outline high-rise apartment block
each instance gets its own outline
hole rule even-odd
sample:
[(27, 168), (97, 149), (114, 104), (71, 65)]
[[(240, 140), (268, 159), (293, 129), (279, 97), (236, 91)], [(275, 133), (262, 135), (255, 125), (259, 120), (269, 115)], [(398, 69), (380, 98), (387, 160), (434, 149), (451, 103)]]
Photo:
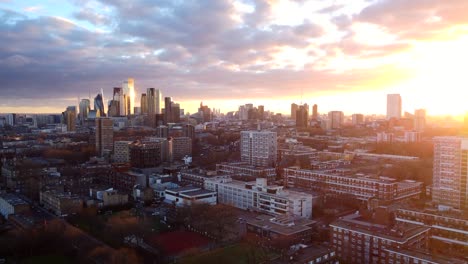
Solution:
[(329, 130), (336, 129), (340, 129), (342, 126), (344, 122), (344, 115), (342, 111), (331, 111), (328, 113), (327, 128)]
[(106, 118), (100, 117), (102, 118), (96, 118), (96, 151), (98, 155), (102, 156), (107, 152), (111, 152), (113, 149), (114, 142), (113, 141), (113, 120), (110, 118)]
[(400, 94), (388, 94), (387, 97), (387, 119), (396, 118), (396, 119), (400, 119), (402, 116), (402, 100)]
[(296, 120), (296, 116), (298, 108), (298, 105), (294, 103), (292, 104), (291, 105), (291, 119)]
[(414, 129), (419, 132), (423, 132), (425, 130), (426, 122), (426, 110), (424, 109), (417, 109), (416, 111), (415, 109), (414, 122)]
[(364, 115), (362, 114), (353, 114), (352, 117), (352, 124), (355, 126), (359, 125), (364, 124)]
[(468, 200), (468, 138), (462, 137), (436, 137), (433, 139), (434, 145), (433, 181), (433, 189), (432, 191), (433, 201), (438, 204), (440, 209), (446, 209), (450, 208), (461, 209), (467, 209)]
[(129, 150), (131, 142), (133, 141), (115, 141), (114, 144), (114, 162), (119, 163), (126, 163), (130, 162), (130, 150)]
[(277, 154), (277, 133), (268, 131), (241, 131), (241, 160), (255, 166), (266, 166), (264, 167), (273, 166), (276, 164)]
[(318, 105), (316, 104), (314, 104), (312, 108), (312, 118), (313, 120), (317, 120), (318, 118)]
[(300, 127), (305, 128), (303, 127), (308, 127), (308, 105), (306, 104), (299, 106), (296, 112), (296, 127)]

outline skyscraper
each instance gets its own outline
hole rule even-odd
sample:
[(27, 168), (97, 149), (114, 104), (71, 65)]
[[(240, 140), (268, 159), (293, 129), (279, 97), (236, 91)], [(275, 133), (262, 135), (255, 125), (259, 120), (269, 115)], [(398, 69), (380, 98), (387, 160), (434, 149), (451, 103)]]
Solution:
[(294, 103), (292, 104), (291, 105), (291, 119), (296, 120), (296, 116), (298, 107), (298, 105)]
[(102, 91), (99, 93), (98, 93), (94, 100), (94, 109), (96, 112), (96, 117), (104, 117), (106, 116), (104, 106)]
[(268, 131), (241, 131), (241, 160), (255, 166), (262, 166), (267, 167), (276, 165), (277, 153), (277, 133)]
[(133, 114), (135, 97), (134, 80), (133, 78), (128, 78), (128, 80), (124, 81), (123, 85), (123, 89), (125, 104), (126, 111), (124, 115), (129, 115)]
[(318, 120), (318, 108), (317, 104), (315, 104), (313, 105), (312, 118), (314, 120)]
[(140, 104), (141, 110), (141, 114), (147, 114), (148, 112), (148, 104), (147, 95), (146, 93), (142, 93), (141, 98)]
[(301, 105), (296, 112), (296, 127), (304, 127), (302, 128), (308, 127), (308, 107), (306, 103), (305, 105)]
[(113, 101), (117, 103), (113, 103), (117, 109), (114, 109), (116, 116), (121, 116), (125, 115), (126, 111), (125, 97), (123, 93), (123, 91), (121, 87), (114, 87), (113, 94)]
[(82, 123), (85, 119), (87, 119), (90, 110), (90, 100), (88, 99), (81, 99), (79, 106), (79, 118)]
[(433, 183), (433, 192), (432, 190), (433, 201), (438, 205), (440, 209), (446, 209), (450, 208), (461, 209), (468, 209), (468, 138), (464, 137), (437, 137), (433, 138), (434, 146)]
[(259, 105), (258, 107), (258, 111), (259, 119), (262, 120), (266, 117), (263, 116), (265, 115), (264, 111), (264, 107), (263, 105)]
[(76, 117), (77, 115), (76, 106), (68, 106), (65, 112), (62, 112), (62, 118), (63, 122), (67, 127), (67, 131), (75, 131), (76, 129)]
[(101, 117), (96, 119), (96, 151), (98, 155), (102, 156), (107, 152), (111, 152), (113, 148), (113, 120), (110, 118)]
[(395, 118), (397, 119), (401, 119), (402, 113), (402, 100), (400, 94), (388, 94), (387, 97), (387, 119)]
[(146, 97), (147, 95), (147, 102), (148, 114), (153, 115), (162, 113), (161, 112), (161, 101), (162, 95), (159, 89), (151, 88), (149, 88), (148, 87)]
[(417, 109), (416, 111), (415, 109), (414, 122), (414, 129), (419, 132), (423, 132), (425, 130), (426, 120), (426, 110), (424, 109)]

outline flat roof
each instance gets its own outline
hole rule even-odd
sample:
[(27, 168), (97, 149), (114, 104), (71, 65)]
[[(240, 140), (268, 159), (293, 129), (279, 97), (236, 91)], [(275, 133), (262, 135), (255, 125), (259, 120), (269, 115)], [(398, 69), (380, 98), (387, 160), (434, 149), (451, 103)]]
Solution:
[(291, 235), (309, 230), (312, 230), (311, 225), (315, 224), (318, 222), (309, 219), (297, 217), (290, 217), (286, 215), (277, 216), (263, 215), (259, 215), (258, 217), (252, 218), (246, 220), (246, 223), (263, 229), (267, 229), (279, 234), (286, 235)]
[(195, 191), (191, 191), (182, 193), (182, 195), (187, 196), (196, 196), (210, 194), (216, 194), (216, 192), (215, 191), (203, 190), (197, 190)]
[(21, 205), (28, 205), (28, 203), (19, 197), (15, 195), (10, 193), (8, 193), (0, 195), (0, 197), (8, 203), (14, 206)]

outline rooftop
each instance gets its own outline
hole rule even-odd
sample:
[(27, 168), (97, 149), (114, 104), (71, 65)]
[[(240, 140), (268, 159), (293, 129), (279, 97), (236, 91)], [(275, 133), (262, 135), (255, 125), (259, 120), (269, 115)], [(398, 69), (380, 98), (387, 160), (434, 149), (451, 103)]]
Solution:
[(12, 205), (12, 206), (23, 205), (28, 205), (28, 203), (22, 199), (15, 195), (10, 193), (8, 193), (0, 195), (0, 197), (8, 203)]
[(297, 233), (303, 232), (311, 229), (311, 226), (318, 222), (300, 217), (294, 217), (286, 215), (277, 216), (275, 217), (267, 215), (259, 215), (257, 217), (245, 220), (247, 224), (259, 227), (259, 228), (271, 230), (273, 232), (284, 235), (293, 235)]

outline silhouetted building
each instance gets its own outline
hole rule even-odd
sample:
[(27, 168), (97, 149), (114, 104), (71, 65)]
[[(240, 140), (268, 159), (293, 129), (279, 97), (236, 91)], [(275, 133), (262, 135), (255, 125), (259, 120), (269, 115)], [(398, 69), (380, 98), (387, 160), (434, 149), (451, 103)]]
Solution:
[(62, 121), (67, 127), (67, 131), (75, 131), (76, 129), (76, 118), (77, 114), (76, 110), (76, 106), (68, 106), (65, 112), (62, 112)]
[(104, 117), (106, 116), (105, 112), (103, 95), (102, 91), (99, 93), (98, 93), (94, 100), (94, 109), (96, 112), (96, 117)]
[(298, 108), (298, 105), (294, 103), (292, 104), (291, 105), (291, 119), (296, 120), (296, 116)]
[(328, 113), (327, 128), (328, 129), (330, 130), (335, 129), (341, 129), (344, 122), (344, 116), (343, 112), (339, 111), (331, 111)]
[(296, 112), (296, 127), (301, 127), (303, 128), (308, 127), (308, 108), (306, 104), (298, 107), (298, 109)]
[(424, 109), (417, 109), (416, 111), (415, 109), (414, 122), (414, 129), (419, 132), (423, 132), (425, 130), (426, 122), (426, 110)]
[(96, 151), (98, 155), (103, 156), (106, 152), (108, 153), (112, 152), (114, 143), (113, 140), (113, 120), (110, 118), (105, 118), (101, 117), (96, 119)]
[(88, 99), (81, 99), (79, 106), (79, 116), (80, 122), (82, 122), (88, 118), (89, 111), (91, 110), (90, 107), (90, 100)]
[(318, 108), (317, 104), (315, 104), (313, 105), (312, 118), (313, 120), (317, 120), (318, 118)]
[(203, 102), (200, 103), (200, 108), (198, 109), (199, 113), (201, 113), (203, 117), (203, 122), (210, 122), (212, 120), (212, 116), (211, 109), (207, 106), (205, 105), (204, 107)]
[(352, 117), (352, 124), (355, 126), (359, 125), (364, 124), (364, 115), (362, 114), (353, 114)]
[(402, 116), (402, 100), (400, 94), (388, 94), (387, 97), (387, 119), (395, 118), (396, 119), (400, 119)]
[(146, 93), (142, 93), (141, 98), (140, 104), (141, 110), (141, 114), (147, 114), (148, 112), (148, 104), (147, 95)]
[(263, 105), (259, 105), (258, 108), (258, 115), (260, 120), (263, 120), (265, 118), (264, 113), (265, 115), (264, 111), (264, 107)]

